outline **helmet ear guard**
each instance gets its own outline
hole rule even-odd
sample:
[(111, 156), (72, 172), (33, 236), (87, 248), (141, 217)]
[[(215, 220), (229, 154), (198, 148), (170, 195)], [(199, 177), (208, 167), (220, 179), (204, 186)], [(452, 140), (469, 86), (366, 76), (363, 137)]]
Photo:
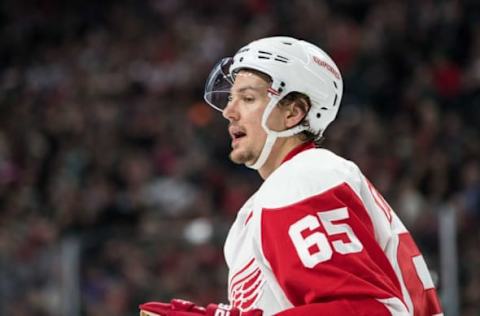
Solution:
[[(336, 117), (343, 93), (343, 81), (337, 66), (325, 52), (311, 43), (289, 37), (270, 37), (253, 41), (239, 50), (233, 58), (224, 59), (215, 66), (208, 79), (205, 89), (205, 101), (218, 110), (222, 111), (226, 104), (224, 100), (228, 96), (236, 73), (243, 69), (250, 69), (261, 72), (271, 78), (271, 86), (268, 91), (270, 100), (265, 109), (262, 118), (262, 126), (267, 134), (267, 139), (260, 155), (256, 162), (250, 167), (256, 169), (262, 166), (268, 157), (277, 137), (287, 137), (307, 131), (320, 138), (327, 127)], [(278, 132), (269, 129), (266, 123), (271, 112), (278, 102), (291, 92), (297, 92), (305, 95), (309, 98), (311, 106), (304, 119), (306, 124), (299, 124), (289, 129)]]

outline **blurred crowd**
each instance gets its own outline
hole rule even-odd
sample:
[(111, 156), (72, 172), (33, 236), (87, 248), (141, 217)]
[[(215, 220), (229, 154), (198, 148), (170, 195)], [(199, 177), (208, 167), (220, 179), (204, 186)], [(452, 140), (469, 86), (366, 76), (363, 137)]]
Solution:
[[(203, 102), (203, 84), (214, 63), (255, 38), (274, 35), (288, 35), (309, 40), (329, 52), (344, 75), (345, 91), (339, 116), (326, 133), (325, 147), (356, 162), (398, 213), (418, 243), (434, 275), (440, 274), (438, 214), (450, 207), (456, 213), (461, 315), (480, 315), (480, 99), (480, 5), (477, 1), (271, 0), (182, 0), (114, 1), (3, 0), (0, 4), (0, 315), (16, 316), (75, 315), (109, 316), (136, 315), (139, 302), (186, 298), (201, 304), (226, 301), (226, 270), (222, 252), (223, 242), (238, 209), (262, 182), (255, 172), (228, 162), (229, 138), (223, 118)], [(442, 294), (442, 279), (436, 278)]]

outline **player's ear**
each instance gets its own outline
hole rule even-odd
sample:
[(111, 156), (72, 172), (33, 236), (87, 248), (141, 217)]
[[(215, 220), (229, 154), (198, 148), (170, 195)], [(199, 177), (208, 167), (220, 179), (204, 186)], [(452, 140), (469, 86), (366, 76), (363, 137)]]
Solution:
[(286, 128), (291, 128), (301, 123), (308, 111), (309, 107), (307, 101), (302, 98), (296, 98), (286, 105), (284, 120), (285, 118), (285, 124)]

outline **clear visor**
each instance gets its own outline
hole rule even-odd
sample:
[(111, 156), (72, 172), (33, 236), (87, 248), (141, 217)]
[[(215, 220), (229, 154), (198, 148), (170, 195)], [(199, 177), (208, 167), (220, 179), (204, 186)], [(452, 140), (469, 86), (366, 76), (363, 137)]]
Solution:
[(230, 74), (229, 69), (233, 62), (233, 57), (229, 57), (223, 59), (216, 64), (210, 74), (206, 82), (204, 94), (204, 98), (207, 103), (214, 108), (220, 111), (223, 111), (227, 105), (229, 101), (230, 92), (233, 84), (233, 79)]

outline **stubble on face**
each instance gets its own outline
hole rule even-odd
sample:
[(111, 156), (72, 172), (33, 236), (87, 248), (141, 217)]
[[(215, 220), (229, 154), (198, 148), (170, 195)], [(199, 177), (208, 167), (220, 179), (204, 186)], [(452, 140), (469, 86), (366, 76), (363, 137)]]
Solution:
[(234, 148), (229, 155), (231, 161), (235, 163), (236, 164), (253, 164), (255, 161), (258, 155), (257, 155), (251, 150), (239, 150), (237, 152)]

